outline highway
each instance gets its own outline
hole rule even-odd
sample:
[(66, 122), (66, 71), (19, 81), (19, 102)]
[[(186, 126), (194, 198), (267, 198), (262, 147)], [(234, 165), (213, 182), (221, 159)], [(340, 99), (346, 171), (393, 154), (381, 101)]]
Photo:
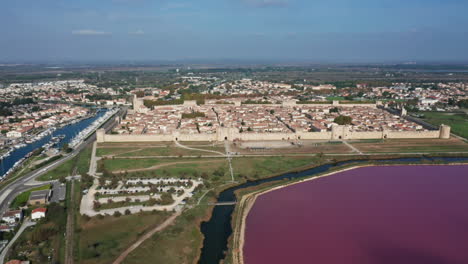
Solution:
[[(54, 169), (59, 166), (63, 163), (75, 157), (81, 151), (96, 140), (96, 134), (95, 132), (75, 148), (72, 152), (60, 159), (55, 161), (48, 165), (44, 167), (31, 172), (17, 179), (6, 186), (0, 191), (0, 215), (2, 215), (7, 211), (10, 204), (17, 195), (27, 190), (37, 186), (42, 186), (51, 182), (39, 182), (35, 181), (36, 178)], [(107, 131), (111, 130), (117, 123), (115, 120), (115, 115), (119, 115), (121, 116), (125, 114), (126, 110), (121, 108), (119, 112), (110, 118), (106, 122), (101, 128), (103, 128)]]

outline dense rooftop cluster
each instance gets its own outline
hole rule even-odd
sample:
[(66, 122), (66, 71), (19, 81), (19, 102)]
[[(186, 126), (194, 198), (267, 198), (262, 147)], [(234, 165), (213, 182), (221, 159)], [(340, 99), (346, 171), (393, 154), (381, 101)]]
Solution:
[[(234, 128), (243, 133), (279, 133), (300, 131), (305, 132), (312, 132), (317, 131), (322, 132), (329, 131), (335, 120), (339, 116), (348, 116), (352, 118), (351, 131), (381, 131), (385, 130), (398, 131), (420, 131), (425, 129), (421, 126), (373, 105), (336, 106), (332, 105), (298, 104), (285, 105), (271, 104), (242, 104), (238, 102), (230, 104), (178, 105), (156, 107), (151, 110), (143, 106), (140, 110), (127, 115), (115, 132), (122, 134), (171, 134), (177, 131), (184, 134), (215, 133), (219, 127)], [(186, 113), (201, 113), (190, 119), (183, 116), (191, 116)]]

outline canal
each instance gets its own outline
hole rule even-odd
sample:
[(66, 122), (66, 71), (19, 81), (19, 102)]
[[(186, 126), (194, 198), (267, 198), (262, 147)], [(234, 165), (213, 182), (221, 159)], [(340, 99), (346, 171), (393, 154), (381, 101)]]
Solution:
[(66, 143), (68, 143), (81, 131), (93, 123), (97, 119), (102, 116), (106, 113), (106, 109), (98, 109), (92, 117), (82, 120), (76, 123), (67, 125), (54, 131), (49, 135), (43, 138), (29, 144), (23, 147), (16, 149), (7, 157), (0, 161), (0, 175), (4, 175), (9, 169), (13, 167), (15, 163), (25, 157), (31, 152), (37, 149), (42, 147), (50, 141), (52, 137), (63, 135), (64, 139), (59, 143), (59, 147)]

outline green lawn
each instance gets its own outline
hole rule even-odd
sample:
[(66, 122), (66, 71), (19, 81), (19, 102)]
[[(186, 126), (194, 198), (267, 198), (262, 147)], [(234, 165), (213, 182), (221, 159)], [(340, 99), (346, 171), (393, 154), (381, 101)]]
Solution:
[(121, 170), (131, 169), (148, 168), (153, 166), (160, 165), (165, 163), (182, 162), (187, 162), (194, 161), (195, 163), (198, 161), (204, 160), (206, 159), (190, 158), (144, 158), (132, 159), (118, 158), (120, 159), (114, 158), (116, 159), (106, 159), (99, 161), (103, 163), (105, 168), (110, 171)]
[(459, 112), (457, 113), (435, 112), (420, 112), (420, 114), (424, 114), (425, 117), (422, 120), (437, 126), (443, 124), (451, 126), (451, 129), (453, 133), (468, 139), (468, 114)]
[(90, 146), (81, 151), (80, 153), (77, 157), (75, 161), (76, 161), (77, 173), (82, 175), (83, 174), (87, 173), (89, 170), (90, 162), (91, 158), (92, 146)]
[(228, 171), (228, 164), (226, 159), (217, 159), (207, 163), (207, 159), (202, 159), (199, 161), (204, 161), (203, 163), (197, 162), (172, 165), (167, 166), (154, 170), (135, 172), (126, 174), (127, 177), (151, 177), (155, 178), (160, 177), (201, 177), (205, 173), (210, 176), (217, 170), (220, 170), (226, 172)]
[(312, 164), (318, 161), (317, 157), (307, 156), (309, 157), (263, 157), (241, 158), (235, 158), (232, 160), (232, 164), (235, 176), (236, 177), (252, 179), (256, 179), (274, 175), (296, 169), (297, 168)]
[(40, 181), (47, 181), (57, 179), (61, 177), (62, 176), (67, 176), (71, 175), (74, 163), (74, 162), (73, 158), (63, 163), (54, 169), (44, 174), (37, 178)]
[(101, 156), (99, 157), (110, 155), (116, 155), (127, 152), (132, 151), (138, 150), (140, 148), (125, 148), (107, 147), (100, 147), (96, 149), (96, 156)]
[[(131, 148), (108, 148), (102, 147), (97, 149), (97, 156), (107, 156), (112, 155), (120, 157), (150, 156), (188, 156), (211, 155), (216, 155), (216, 153), (194, 150), (185, 149), (173, 146), (162, 147), (160, 146), (158, 147), (145, 147), (137, 148), (139, 147)], [(201, 147), (196, 146), (196, 148), (220, 152), (224, 154), (225, 150), (224, 147), (201, 146)]]
[(48, 185), (37, 187), (22, 193), (17, 196), (12, 202), (10, 206), (10, 208), (14, 208), (14, 209), (25, 206), (28, 200), (31, 193), (31, 192), (41, 190), (46, 190), (51, 188), (51, 186), (49, 183)]
[(46, 181), (51, 180), (58, 179), (63, 176), (69, 176), (73, 173), (75, 166), (77, 169), (76, 174), (84, 174), (88, 172), (91, 155), (92, 148), (89, 146), (83, 150), (75, 157), (63, 163), (54, 169), (38, 177), (38, 181)]

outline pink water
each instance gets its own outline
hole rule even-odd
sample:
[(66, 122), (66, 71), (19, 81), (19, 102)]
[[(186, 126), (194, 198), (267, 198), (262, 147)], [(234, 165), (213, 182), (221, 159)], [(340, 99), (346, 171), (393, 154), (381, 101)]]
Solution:
[(326, 177), (276, 190), (259, 197), (248, 216), (244, 252), (246, 264), (287, 264), (306, 263), (329, 264), (455, 264), (468, 263), (468, 166), (461, 165), (451, 166), (422, 166), (401, 166), (369, 167), (350, 170)]

